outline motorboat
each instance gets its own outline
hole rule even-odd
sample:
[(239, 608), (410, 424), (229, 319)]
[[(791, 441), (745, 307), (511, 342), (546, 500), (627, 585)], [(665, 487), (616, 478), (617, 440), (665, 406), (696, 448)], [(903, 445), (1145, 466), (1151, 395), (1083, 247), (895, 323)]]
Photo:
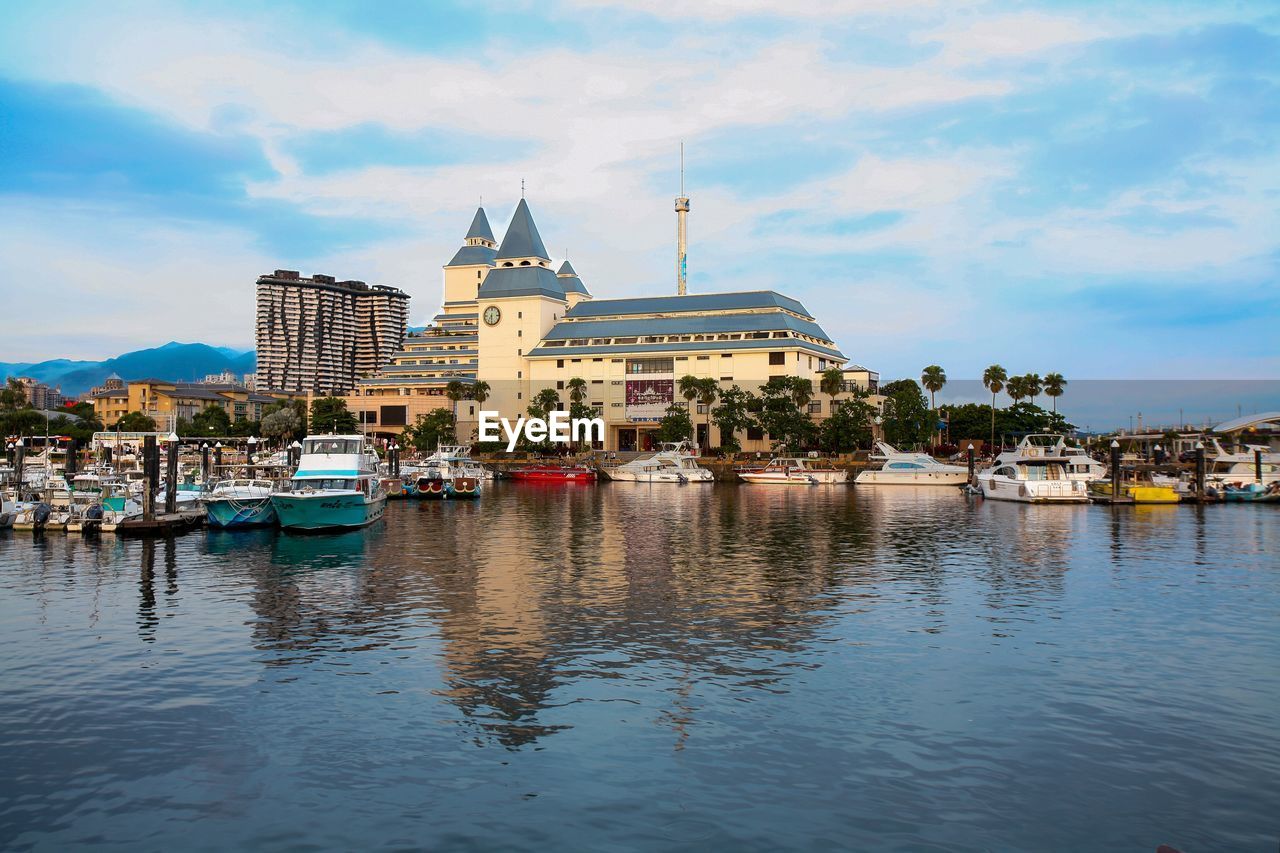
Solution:
[(878, 441), (876, 445), (877, 453), (872, 455), (871, 459), (882, 463), (880, 467), (865, 470), (859, 473), (854, 481), (856, 486), (871, 485), (947, 486), (961, 486), (967, 482), (969, 474), (967, 467), (952, 465), (939, 462), (927, 454), (919, 452), (901, 451), (885, 441)]
[(206, 523), (211, 527), (230, 529), (272, 525), (276, 523), (277, 517), (271, 498), (276, 489), (276, 483), (267, 479), (237, 478), (217, 482), (204, 497), (204, 506), (206, 514)]
[(281, 527), (287, 530), (355, 529), (373, 523), (384, 515), (387, 499), (379, 478), (377, 456), (360, 435), (318, 435), (304, 439), (299, 466), (289, 481), (289, 490), (272, 493), (271, 502)]
[(513, 468), (506, 473), (507, 478), (518, 481), (546, 483), (585, 483), (596, 482), (596, 473), (593, 469), (579, 465), (536, 465), (527, 467)]
[(1066, 473), (1069, 479), (1082, 481), (1090, 483), (1109, 479), (1107, 466), (1091, 457), (1084, 448), (1065, 445), (1065, 439), (1057, 449), (1068, 461), (1064, 463)]
[(690, 444), (686, 441), (675, 443), (662, 443), (658, 452), (648, 456), (640, 457), (615, 467), (602, 469), (602, 473), (609, 479), (622, 482), (675, 483), (679, 484), (713, 482), (714, 478), (710, 471), (699, 466), (694, 452)]
[(977, 475), (978, 485), (984, 497), (992, 499), (1032, 503), (1084, 503), (1089, 500), (1088, 487), (1084, 481), (1069, 478), (1065, 468), (1071, 457), (1061, 454), (1062, 436), (1050, 434), (1033, 434), (1024, 437), (1017, 447), (999, 454), (992, 466)]
[(841, 469), (821, 466), (810, 458), (789, 456), (774, 457), (764, 467), (749, 467), (736, 470), (739, 478), (749, 483), (783, 485), (810, 485), (843, 484), (848, 481), (848, 471)]

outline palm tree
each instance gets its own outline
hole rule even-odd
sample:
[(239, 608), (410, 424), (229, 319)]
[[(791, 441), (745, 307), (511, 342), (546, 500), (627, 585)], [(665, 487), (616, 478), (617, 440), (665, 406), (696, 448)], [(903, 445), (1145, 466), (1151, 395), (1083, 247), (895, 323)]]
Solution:
[(451, 401), (452, 405), (453, 421), (456, 435), (457, 413), (457, 403), (466, 397), (468, 390), (468, 386), (464, 383), (458, 380), (452, 380), (445, 386), (445, 396)]
[(921, 377), (921, 383), (930, 393), (930, 405), (936, 412), (936, 404), (934, 395), (944, 387), (947, 381), (947, 377), (943, 368), (937, 365), (930, 365), (923, 370)]
[(692, 424), (692, 406), (695, 399), (699, 396), (700, 390), (700, 380), (692, 375), (686, 374), (679, 379), (677, 383), (678, 389), (681, 395), (686, 401), (686, 408), (690, 410)]
[(709, 377), (698, 380), (698, 403), (706, 408), (707, 414), (707, 445), (710, 446), (710, 431), (711, 409), (719, 394), (719, 384), (716, 379)]
[(791, 388), (791, 399), (798, 409), (804, 410), (812, 399), (813, 395), (813, 386), (811, 380), (797, 377), (792, 379)]
[(1035, 405), (1035, 399), (1043, 390), (1043, 383), (1039, 375), (1035, 373), (1029, 373), (1024, 376), (1026, 396), (1030, 398), (1032, 405)]
[(587, 397), (587, 381), (579, 377), (569, 379), (566, 386), (570, 400), (574, 403), (581, 403)]
[(471, 398), (481, 405), (489, 398), (491, 389), (488, 382), (481, 380), (476, 380), (471, 387)]
[(835, 398), (843, 391), (844, 383), (843, 371), (838, 367), (832, 367), (822, 372), (819, 385), (820, 391), (831, 398), (831, 408), (834, 412)]
[(1005, 386), (1006, 392), (1012, 401), (1016, 404), (1027, 396), (1026, 381), (1026, 376), (1015, 376), (1008, 379)]
[(1053, 404), (1052, 410), (1056, 415), (1056, 399), (1064, 393), (1064, 389), (1068, 382), (1061, 373), (1047, 373), (1044, 378), (1044, 393), (1052, 398)]
[(995, 407), (997, 394), (1003, 389), (1008, 378), (1006, 370), (998, 364), (993, 364), (985, 370), (982, 379), (984, 386), (992, 393), (991, 416), (991, 447), (994, 455), (995, 419)]

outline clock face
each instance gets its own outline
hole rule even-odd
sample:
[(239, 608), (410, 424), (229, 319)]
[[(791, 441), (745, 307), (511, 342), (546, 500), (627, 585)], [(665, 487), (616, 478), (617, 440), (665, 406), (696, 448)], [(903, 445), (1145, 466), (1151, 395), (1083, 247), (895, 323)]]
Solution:
[(483, 318), (486, 324), (491, 326), (496, 325), (499, 321), (501, 316), (500, 311), (497, 306), (488, 306), (483, 313)]

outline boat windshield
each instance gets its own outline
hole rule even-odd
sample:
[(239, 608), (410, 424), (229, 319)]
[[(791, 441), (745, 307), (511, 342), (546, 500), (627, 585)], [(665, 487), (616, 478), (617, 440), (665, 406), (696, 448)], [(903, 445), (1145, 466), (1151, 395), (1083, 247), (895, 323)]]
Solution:
[(300, 485), (304, 488), (308, 488), (324, 490), (355, 490), (357, 487), (356, 480), (352, 479), (336, 478), (326, 478), (322, 479), (311, 479), (303, 481)]
[(361, 441), (357, 439), (343, 439), (318, 438), (305, 440), (303, 452), (307, 454), (358, 454), (361, 449)]

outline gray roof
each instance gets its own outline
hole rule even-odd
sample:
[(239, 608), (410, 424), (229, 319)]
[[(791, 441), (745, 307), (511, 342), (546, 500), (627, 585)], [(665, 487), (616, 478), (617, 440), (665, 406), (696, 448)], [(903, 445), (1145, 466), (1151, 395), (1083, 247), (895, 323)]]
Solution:
[(480, 299), (488, 299), (520, 296), (543, 295), (565, 301), (565, 291), (561, 280), (549, 268), (538, 266), (498, 267), (491, 271), (485, 278), (476, 296)]
[(467, 383), (476, 381), (474, 375), (457, 374), (443, 377), (413, 377), (387, 378), (381, 379), (373, 377), (357, 380), (357, 385), (384, 385), (388, 384), (403, 385), (445, 385), (452, 381)]
[(493, 266), (496, 250), (487, 246), (475, 245), (465, 245), (460, 248), (446, 266), (447, 267), (481, 265)]
[(578, 276), (568, 260), (566, 259), (562, 264), (557, 272), (557, 276), (560, 280), (563, 287), (566, 293), (578, 293), (584, 295), (591, 296), (585, 285)]
[(538, 347), (528, 353), (528, 357), (556, 357), (615, 354), (650, 354), (716, 350), (760, 349), (775, 350), (789, 348), (797, 348), (842, 362), (847, 358), (836, 349), (798, 339), (765, 339), (726, 341), (683, 342), (565, 347)]
[(549, 260), (549, 256), (536, 227), (526, 202), (523, 198), (519, 202), (497, 254), (497, 259), (514, 259), (534, 257)]
[(663, 335), (693, 335), (698, 334), (767, 332), (789, 330), (826, 341), (832, 340), (818, 324), (779, 311), (765, 314), (697, 315), (654, 318), (638, 317), (624, 319), (559, 322), (545, 336), (545, 340)]
[(478, 208), (466, 235), (466, 239), (474, 238), (478, 238), (486, 240), (490, 242), (496, 242), (485, 213), (484, 208)]
[(566, 259), (557, 271), (557, 274), (563, 276), (575, 276), (578, 275), (568, 259)]
[(773, 291), (750, 291), (746, 292), (713, 293), (681, 296), (665, 296), (585, 301), (575, 306), (565, 315), (573, 318), (648, 313), (674, 313), (698, 311), (733, 310), (768, 308), (781, 308), (811, 319), (812, 315), (797, 301)]

